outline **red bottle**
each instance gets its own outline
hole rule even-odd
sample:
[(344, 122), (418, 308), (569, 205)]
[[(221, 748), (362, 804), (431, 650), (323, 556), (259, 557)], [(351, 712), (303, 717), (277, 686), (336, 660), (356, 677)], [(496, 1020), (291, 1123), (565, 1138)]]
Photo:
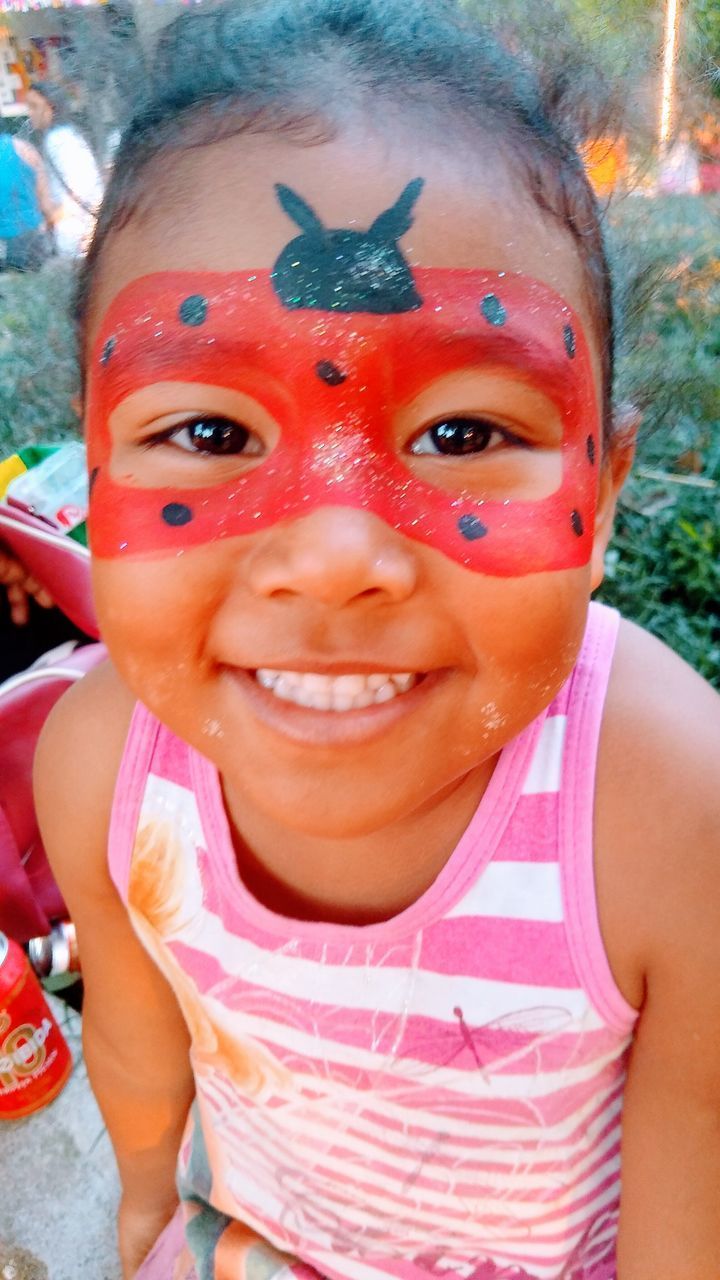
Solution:
[(68, 1080), (72, 1067), (70, 1051), (48, 1005), (41, 987), (20, 946), (0, 932), (0, 1119), (12, 1119), (27, 1115), (42, 1108), (57, 1096)]

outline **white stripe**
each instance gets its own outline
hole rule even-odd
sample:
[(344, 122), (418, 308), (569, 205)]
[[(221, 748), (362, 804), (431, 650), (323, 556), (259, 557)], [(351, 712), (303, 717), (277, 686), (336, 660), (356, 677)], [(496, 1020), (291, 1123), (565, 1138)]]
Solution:
[(547, 716), (543, 724), (534, 753), (522, 790), (523, 795), (559, 792), (561, 784), (563, 750), (567, 719), (565, 715)]
[[(304, 1260), (331, 1274), (337, 1270), (338, 1247), (343, 1242), (334, 1237), (339, 1229), (348, 1239), (347, 1247), (340, 1249), (343, 1275), (388, 1279), (352, 1252), (362, 1245), (362, 1228), (347, 1232), (350, 1218), (358, 1218), (356, 1199), (331, 1214), (330, 1230), (314, 1220), (311, 1226), (294, 1212), (305, 1203), (318, 1204), (307, 1184), (302, 1167), (288, 1171), (302, 1180), (302, 1189), (292, 1180), (285, 1188), (287, 1197), (279, 1200), (276, 1184), (262, 1187), (263, 1171), (256, 1169), (254, 1177), (247, 1160), (247, 1146), (239, 1146), (240, 1167), (228, 1170), (227, 1189), (240, 1206), (242, 1219), (280, 1249), (298, 1250), (298, 1236), (301, 1240)], [(493, 1257), (506, 1263), (532, 1258), (535, 1277), (555, 1277), (589, 1224), (617, 1195), (617, 1185), (612, 1185), (591, 1202), (567, 1216), (566, 1225), (581, 1228), (565, 1242), (561, 1240), (545, 1244), (534, 1239), (528, 1246), (523, 1243), (532, 1231), (532, 1224), (520, 1224), (521, 1242), (511, 1237), (492, 1239), (485, 1223), (476, 1224), (482, 1233), (481, 1239), (461, 1237), (470, 1259), (477, 1263), (479, 1250), (484, 1254), (490, 1249)], [(389, 1262), (400, 1255), (407, 1258), (414, 1247), (426, 1254), (432, 1247), (450, 1251), (453, 1275), (460, 1276), (466, 1273), (457, 1256), (457, 1236), (444, 1219), (435, 1231), (427, 1220), (422, 1221), (418, 1237), (389, 1240), (386, 1245)], [(216, 1182), (218, 1208), (237, 1215), (237, 1209)], [(371, 1240), (376, 1241), (378, 1221), (376, 1213), (367, 1220)], [(282, 1234), (272, 1228), (273, 1221), (282, 1226)], [(513, 1210), (509, 1225), (511, 1229), (517, 1219)], [(541, 1214), (546, 1207), (539, 1201), (536, 1207)], [(217, 1123), (222, 1128), (225, 1120), (218, 1116)], [(374, 1252), (383, 1245), (378, 1241), (373, 1247)]]
[(193, 838), (196, 844), (204, 847), (206, 842), (196, 798), (193, 793), (186, 787), (154, 774), (148, 774), (138, 825), (140, 829), (144, 824), (170, 819), (178, 824), (179, 830)]
[[(499, 1191), (505, 1189), (523, 1195), (556, 1184), (559, 1175), (574, 1186), (592, 1165), (619, 1143), (621, 1128), (619, 1120), (598, 1145), (592, 1145), (585, 1134), (575, 1147), (538, 1146), (535, 1150), (519, 1149), (509, 1130), (504, 1149), (480, 1142), (475, 1152), (448, 1142), (441, 1123), (436, 1120), (437, 1136), (425, 1135), (422, 1141), (405, 1134), (405, 1155), (350, 1134), (347, 1128), (351, 1115), (327, 1115), (325, 1124), (314, 1124), (292, 1107), (281, 1109), (281, 1130), (275, 1122), (275, 1113), (260, 1107), (254, 1109), (251, 1118), (253, 1136), (259, 1136), (261, 1149), (269, 1153), (278, 1146), (278, 1158), (285, 1159), (291, 1149), (298, 1163), (309, 1168), (318, 1161), (318, 1151), (323, 1150), (323, 1167), (337, 1172), (346, 1183), (352, 1174), (359, 1179), (370, 1170), (373, 1184), (397, 1195), (407, 1195), (420, 1179), (447, 1183), (450, 1167), (456, 1181), (465, 1183), (482, 1178)], [(232, 1129), (234, 1114), (238, 1132), (245, 1143), (250, 1140), (247, 1131), (237, 1125), (242, 1113), (230, 1101), (226, 1124)], [(551, 1161), (556, 1165), (555, 1171), (532, 1172), (533, 1164), (547, 1164)], [(418, 1189), (418, 1196), (435, 1200), (436, 1192)], [(381, 1173), (380, 1165), (390, 1168), (391, 1173)], [(507, 1172), (497, 1167), (503, 1164), (507, 1166)], [(442, 1152), (442, 1161), (433, 1157)]]
[[(485, 1118), (479, 1120), (467, 1111), (454, 1118), (444, 1113), (431, 1113), (411, 1103), (398, 1105), (386, 1097), (374, 1095), (367, 1100), (353, 1088), (314, 1076), (295, 1075), (297, 1093), (283, 1110), (283, 1122), (290, 1126), (292, 1113), (297, 1112), (300, 1119), (309, 1108), (324, 1109), (336, 1133), (348, 1122), (364, 1128), (372, 1144), (374, 1133), (381, 1143), (406, 1141), (426, 1150), (435, 1132), (442, 1131), (444, 1141), (460, 1160), (467, 1157), (467, 1146), (454, 1146), (450, 1138), (473, 1140), (479, 1149), (493, 1148), (493, 1159), (502, 1160), (509, 1143), (513, 1148), (508, 1159), (517, 1156), (519, 1144), (535, 1144), (549, 1157), (565, 1160), (577, 1152), (577, 1141), (569, 1143), (569, 1135), (582, 1128), (584, 1140), (589, 1141), (607, 1125), (618, 1119), (622, 1110), (622, 1096), (609, 1100), (612, 1088), (599, 1097), (595, 1095), (562, 1119), (550, 1125), (538, 1113), (536, 1126), (511, 1123), (491, 1123)], [(228, 1082), (228, 1104), (237, 1098)], [(304, 1090), (321, 1094), (317, 1101), (305, 1095)], [(464, 1101), (458, 1098), (458, 1112)], [(528, 1101), (528, 1111), (534, 1105)]]
[[(228, 1010), (225, 1004), (208, 996), (201, 999), (213, 1023), (223, 1027), (226, 1037), (238, 1042), (238, 1051), (242, 1056), (242, 1042), (249, 1036), (265, 1044), (275, 1045), (316, 1062), (322, 1054), (320, 1064), (333, 1062), (373, 1073), (386, 1072), (393, 1082), (387, 1087), (405, 1095), (409, 1088), (449, 1089), (458, 1094), (458, 1100), (517, 1099), (543, 1098), (550, 1094), (590, 1081), (617, 1059), (620, 1050), (615, 1046), (579, 1067), (566, 1066), (553, 1072), (499, 1073), (496, 1062), (486, 1071), (481, 1067), (471, 1070), (428, 1064), (424, 1059), (394, 1056), (392, 1041), (388, 1043), (386, 1051), (375, 1052), (329, 1039), (324, 1041), (316, 1035), (247, 1011)], [(317, 1087), (331, 1083), (318, 1076)], [(462, 1039), (458, 1029), (458, 1049), (463, 1048)], [(309, 1082), (316, 1077), (307, 1076)]]
[[(548, 1258), (564, 1257), (571, 1244), (574, 1230), (586, 1227), (601, 1209), (618, 1197), (617, 1181), (600, 1191), (583, 1206), (572, 1208), (577, 1201), (597, 1188), (598, 1176), (619, 1172), (620, 1160), (616, 1156), (603, 1171), (551, 1199), (539, 1198), (529, 1203), (497, 1197), (438, 1197), (432, 1206), (402, 1205), (363, 1187), (361, 1202), (354, 1184), (346, 1185), (341, 1168), (340, 1179), (324, 1171), (318, 1178), (315, 1167), (300, 1160), (287, 1164), (287, 1146), (278, 1159), (260, 1144), (255, 1152), (248, 1150), (248, 1134), (228, 1132), (226, 1116), (216, 1116), (216, 1125), (224, 1130), (227, 1155), (234, 1146), (239, 1162), (227, 1171), (227, 1185), (239, 1202), (241, 1218), (247, 1219), (246, 1205), (278, 1222), (290, 1232), (297, 1231), (303, 1237), (307, 1251), (324, 1244), (337, 1249), (333, 1233), (350, 1228), (356, 1244), (367, 1230), (372, 1239), (381, 1223), (387, 1235), (387, 1248), (400, 1245), (406, 1257), (414, 1247), (421, 1247), (434, 1233), (453, 1250), (472, 1250), (484, 1242), (519, 1258), (536, 1256)], [(447, 1208), (464, 1211), (463, 1218), (448, 1220)], [(567, 1231), (568, 1244), (546, 1238)], [(297, 1214), (295, 1227), (288, 1220), (288, 1208)], [(368, 1168), (368, 1180), (378, 1185), (374, 1169)], [(554, 1220), (538, 1223), (550, 1210)], [(489, 1223), (508, 1212), (502, 1223)], [(474, 1232), (483, 1233), (479, 1241)]]
[(605, 1025), (590, 1005), (584, 990), (515, 983), (411, 969), (388, 963), (386, 957), (396, 954), (392, 946), (372, 944), (354, 948), (358, 963), (335, 964), (264, 949), (226, 930), (219, 918), (205, 911), (201, 927), (195, 921), (190, 934), (181, 930), (165, 939), (184, 942), (222, 959), (223, 969), (231, 975), (303, 1004), (363, 1010), (371, 1017), (374, 1012), (409, 1016), (415, 1014), (450, 1022), (454, 1008), (461, 1007), (467, 1025), (485, 1026), (502, 1019), (501, 1025), (521, 1031), (530, 1017), (537, 1033), (570, 1029), (573, 1023), (582, 1019), (585, 1030), (595, 1030)]
[(525, 920), (558, 923), (563, 921), (563, 906), (559, 864), (555, 862), (535, 863), (502, 860), (489, 863), (465, 896), (445, 915), (447, 919), (462, 917), (497, 917), (509, 920)]

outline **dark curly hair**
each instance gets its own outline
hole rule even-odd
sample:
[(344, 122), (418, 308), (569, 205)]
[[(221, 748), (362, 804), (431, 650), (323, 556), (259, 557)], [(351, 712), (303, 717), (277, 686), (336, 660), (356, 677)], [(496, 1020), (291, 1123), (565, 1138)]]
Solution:
[(578, 145), (588, 134), (587, 99), (568, 93), (577, 69), (567, 64), (545, 79), (535, 71), (530, 58), (511, 51), (453, 0), (259, 0), (249, 5), (230, 0), (208, 12), (184, 13), (161, 36), (147, 95), (124, 132), (92, 245), (79, 279), (76, 313), (82, 339), (95, 272), (107, 239), (133, 219), (148, 198), (147, 168), (174, 149), (192, 148), (240, 133), (284, 133), (303, 146), (334, 137), (357, 115), (370, 119), (380, 133), (394, 115), (417, 120), (424, 130), (451, 130), (471, 146), (473, 134), (492, 138), (517, 178), (544, 212), (560, 221), (575, 242), (586, 276), (587, 292), (602, 353), (606, 433), (610, 431), (614, 344), (612, 287), (600, 211), (577, 151)]

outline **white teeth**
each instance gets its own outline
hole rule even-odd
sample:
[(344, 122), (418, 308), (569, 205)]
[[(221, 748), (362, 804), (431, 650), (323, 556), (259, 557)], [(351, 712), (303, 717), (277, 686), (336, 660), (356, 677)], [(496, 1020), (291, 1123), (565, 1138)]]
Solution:
[(392, 677), (394, 681), (397, 685), (401, 692), (405, 692), (409, 690), (415, 681), (415, 676), (410, 673), (405, 673), (403, 674), (398, 674)]
[(256, 679), (263, 687), (271, 689), (273, 688), (278, 678), (278, 673), (268, 670), (258, 670), (256, 673)]
[(280, 699), (301, 706), (323, 711), (345, 712), (387, 702), (408, 691), (417, 683), (419, 676), (415, 673), (393, 673), (351, 674), (334, 677), (317, 673), (305, 673), (267, 669), (258, 669), (255, 674), (258, 683)]

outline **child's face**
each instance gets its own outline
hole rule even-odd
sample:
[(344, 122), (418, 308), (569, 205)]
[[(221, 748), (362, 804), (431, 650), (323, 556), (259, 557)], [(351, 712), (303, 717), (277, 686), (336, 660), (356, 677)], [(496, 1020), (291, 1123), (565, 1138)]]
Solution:
[(259, 137), (192, 151), (176, 161), (172, 185), (158, 184), (154, 209), (129, 223), (104, 252), (93, 308), (88, 405), (88, 446), (94, 478), (91, 525), (97, 605), (104, 637), (130, 686), (155, 713), (217, 763), (234, 795), (287, 826), (327, 836), (371, 831), (414, 813), (487, 763), (547, 704), (570, 672), (583, 633), (589, 592), (598, 579), (614, 486), (601, 457), (599, 364), (579, 260), (567, 233), (541, 215), (492, 155), (452, 164), (437, 151), (347, 139), (308, 148)]

